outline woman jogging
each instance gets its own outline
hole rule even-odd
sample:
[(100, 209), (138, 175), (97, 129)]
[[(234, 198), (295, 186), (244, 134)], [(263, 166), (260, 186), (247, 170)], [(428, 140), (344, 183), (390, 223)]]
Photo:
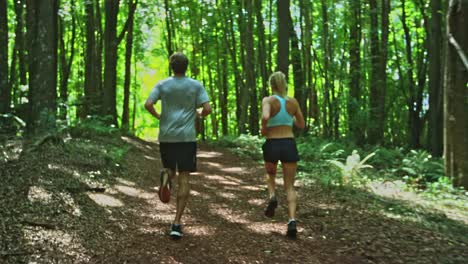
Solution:
[(292, 128), (294, 124), (298, 128), (304, 128), (305, 124), (303, 116), (297, 100), (293, 98), (287, 97), (287, 84), (285, 76), (282, 72), (276, 72), (271, 75), (269, 80), (273, 95), (262, 99), (262, 120), (261, 133), (266, 137), (266, 141), (262, 147), (265, 164), (267, 182), (269, 195), (269, 202), (265, 212), (266, 217), (273, 217), (278, 203), (275, 193), (275, 181), (278, 161), (281, 161), (284, 180), (284, 187), (287, 195), (288, 207), (288, 215), (289, 219), (287, 227), (287, 236), (290, 238), (296, 238), (297, 229), (295, 216), (297, 203), (297, 195), (294, 186), (297, 164), (299, 157)]

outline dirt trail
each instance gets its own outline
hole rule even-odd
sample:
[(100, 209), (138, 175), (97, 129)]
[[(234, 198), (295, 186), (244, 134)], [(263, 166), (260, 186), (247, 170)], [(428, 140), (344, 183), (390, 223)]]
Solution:
[(160, 162), (157, 144), (128, 140), (135, 148), (127, 155), (128, 177), (115, 186), (121, 200), (130, 211), (124, 215), (117, 216), (112, 227), (121, 226), (113, 232), (121, 234), (112, 238), (113, 242), (102, 248), (103, 252), (88, 260), (95, 263), (410, 263), (461, 263), (468, 258), (463, 246), (467, 243), (421, 227), (378, 215), (367, 211), (366, 204), (354, 203), (317, 187), (298, 187), (299, 201), (298, 217), (299, 233), (296, 242), (285, 238), (287, 214), (284, 194), (280, 180), (278, 186), (280, 204), (273, 219), (266, 218), (263, 214), (266, 195), (262, 167), (257, 162), (236, 156), (224, 150), (201, 144), (198, 154), (199, 171), (191, 177), (191, 197), (183, 218), (185, 237), (179, 241), (172, 241), (167, 234), (175, 212), (175, 198), (174, 193), (169, 204), (162, 204), (157, 197), (156, 190)]

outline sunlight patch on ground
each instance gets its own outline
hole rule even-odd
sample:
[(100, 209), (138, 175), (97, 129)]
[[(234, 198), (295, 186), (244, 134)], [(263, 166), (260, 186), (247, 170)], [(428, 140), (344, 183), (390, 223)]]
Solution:
[(202, 158), (211, 158), (222, 157), (223, 155), (222, 153), (216, 152), (211, 152), (201, 151), (197, 153), (197, 157)]
[(152, 149), (150, 146), (142, 144), (143, 143), (138, 142), (138, 141), (128, 137), (124, 136), (122, 136), (121, 139), (126, 142), (135, 147), (141, 150)]
[(211, 226), (201, 226), (197, 225), (195, 226), (190, 226), (186, 227), (187, 233), (190, 233), (190, 235), (197, 236), (211, 236), (215, 235), (217, 229)]
[(61, 192), (59, 195), (62, 201), (66, 204), (68, 208), (70, 213), (75, 216), (81, 216), (82, 213), (80, 208), (79, 207), (75, 202), (72, 196), (68, 193)]
[(240, 185), (239, 181), (235, 180), (235, 181), (228, 179), (224, 176), (214, 175), (206, 175), (205, 177), (209, 179), (210, 180), (214, 180), (221, 184), (227, 185), (231, 185), (236, 186)]
[(227, 205), (222, 205), (219, 204), (215, 205), (210, 205), (209, 211), (213, 214), (215, 214), (219, 216), (232, 223), (237, 223), (244, 224), (249, 223), (249, 221), (245, 216), (245, 215), (234, 211)]
[(263, 199), (251, 199), (247, 201), (249, 202), (248, 203), (252, 205), (260, 206), (264, 204), (265, 202), (265, 200)]
[(273, 232), (283, 232), (286, 227), (286, 225), (281, 223), (269, 223), (261, 222), (257, 222), (255, 223), (251, 223), (247, 224), (247, 228), (253, 232), (256, 233), (265, 235), (266, 234), (270, 234)]
[(219, 169), (223, 168), (223, 165), (219, 163), (211, 162), (201, 162), (201, 163), (210, 167), (213, 167)]
[(86, 249), (81, 244), (78, 238), (60, 230), (44, 230), (40, 228), (28, 228), (23, 230), (24, 237), (27, 244), (28, 244), (33, 248), (40, 250), (40, 254), (33, 254), (30, 256), (29, 263), (38, 263), (36, 261), (49, 259), (48, 255), (54, 259), (58, 256), (66, 257), (67, 261), (73, 259), (78, 263), (84, 263), (89, 261), (90, 257), (86, 255)]
[(87, 193), (88, 197), (92, 200), (97, 204), (101, 206), (108, 207), (121, 207), (124, 205), (123, 202), (118, 199), (106, 194), (92, 193)]
[(134, 187), (132, 187), (121, 185), (115, 185), (114, 188), (118, 190), (120, 192), (124, 194), (129, 196), (138, 198), (149, 199), (154, 198), (155, 195), (151, 193), (145, 191)]
[(149, 160), (157, 161), (160, 159), (157, 159), (157, 158), (146, 155), (144, 157)]
[(230, 168), (224, 168), (220, 169), (224, 172), (231, 173), (242, 173), (247, 171), (247, 169), (243, 167), (232, 167)]
[(195, 190), (190, 190), (190, 194), (196, 197), (199, 197), (203, 199), (208, 199), (206, 200), (210, 199), (210, 196), (209, 195), (205, 193), (201, 193)]
[(37, 186), (32, 186), (29, 188), (28, 195), (28, 199), (32, 202), (37, 202), (50, 203), (52, 198), (52, 193), (51, 195), (48, 191), (41, 187)]
[(263, 189), (263, 185), (262, 187), (253, 185), (243, 185), (239, 187), (242, 189), (252, 191), (259, 191)]
[(239, 198), (236, 196), (238, 195), (232, 194), (234, 193), (224, 192), (218, 192), (217, 195), (224, 198), (232, 200), (235, 199)]
[(136, 186), (136, 183), (135, 183), (131, 181), (125, 180), (127, 179), (119, 178), (120, 177), (116, 178), (117, 181), (122, 184), (129, 186)]
[(236, 182), (240, 184), (244, 182), (242, 180), (235, 177), (234, 177), (227, 175), (223, 177), (227, 178), (226, 179)]
[(72, 170), (68, 168), (58, 164), (49, 164), (47, 165), (49, 170), (54, 170), (69, 174), (73, 175), (75, 171)]

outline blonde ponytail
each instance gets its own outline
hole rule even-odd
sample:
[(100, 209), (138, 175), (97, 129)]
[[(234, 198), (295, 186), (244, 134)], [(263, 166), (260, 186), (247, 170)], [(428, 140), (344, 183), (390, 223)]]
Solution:
[(281, 71), (277, 71), (277, 72), (272, 73), (269, 79), (270, 86), (272, 87), (273, 92), (275, 92), (284, 97), (287, 95), (287, 84), (285, 76)]

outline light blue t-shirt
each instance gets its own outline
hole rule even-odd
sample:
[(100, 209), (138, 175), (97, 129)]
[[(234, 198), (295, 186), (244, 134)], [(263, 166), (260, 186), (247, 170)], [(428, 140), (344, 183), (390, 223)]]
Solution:
[(148, 100), (151, 100), (154, 104), (161, 99), (160, 129), (158, 138), (160, 142), (196, 142), (195, 122), (196, 114), (196, 108), (209, 101), (209, 99), (206, 91), (201, 83), (189, 77), (170, 77), (157, 83), (149, 96)]

